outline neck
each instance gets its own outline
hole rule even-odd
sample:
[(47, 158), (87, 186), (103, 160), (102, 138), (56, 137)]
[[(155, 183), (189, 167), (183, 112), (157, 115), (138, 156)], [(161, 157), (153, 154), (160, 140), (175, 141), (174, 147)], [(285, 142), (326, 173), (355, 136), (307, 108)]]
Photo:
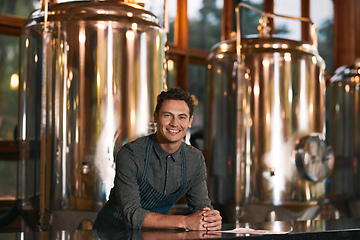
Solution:
[(172, 154), (178, 150), (181, 145), (181, 142), (167, 142), (162, 140), (157, 137), (157, 139), (160, 145), (163, 149), (163, 150), (169, 154)]

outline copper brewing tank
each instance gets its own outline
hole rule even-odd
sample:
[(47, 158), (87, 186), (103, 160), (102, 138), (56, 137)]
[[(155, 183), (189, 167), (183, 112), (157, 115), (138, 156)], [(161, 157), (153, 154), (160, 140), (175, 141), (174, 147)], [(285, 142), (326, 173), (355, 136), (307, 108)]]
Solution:
[(335, 167), (329, 183), (329, 197), (335, 208), (339, 213), (339, 217), (355, 218), (360, 216), (359, 203), (360, 205), (360, 190), (358, 185), (360, 181), (360, 86), (360, 61), (356, 60), (354, 66), (341, 66), (336, 70), (334, 75), (327, 84), (326, 101), (326, 105), (327, 135), (334, 151), (335, 157)]
[(206, 125), (208, 146), (211, 152), (212, 173), (211, 171), (214, 204), (219, 206), (230, 216), (228, 221), (247, 222), (256, 222), (280, 220), (312, 219), (319, 213), (325, 194), (325, 183), (331, 172), (333, 161), (332, 151), (325, 138), (325, 86), (324, 75), (325, 63), (318, 53), (315, 42), (308, 43), (273, 37), (268, 34), (267, 19), (272, 14), (264, 13), (260, 28), (262, 32), (255, 38), (240, 39), (240, 29), (238, 29), (237, 38), (222, 42), (214, 46), (208, 58), (210, 67), (208, 116)]
[[(114, 180), (114, 152), (127, 141), (154, 131), (152, 118), (157, 96), (165, 87), (164, 76), (165, 32), (156, 16), (136, 5), (128, 4), (121, 1), (82, 1), (47, 5), (45, 9), (38, 10), (31, 14), (23, 31), (21, 42), (22, 56), (21, 73), (19, 142), (23, 145), (20, 172), (20, 197), (25, 207), (34, 198), (40, 198), (40, 226), (45, 229), (76, 229), (83, 218), (93, 220), (107, 198)], [(34, 181), (34, 173), (38, 174)]]

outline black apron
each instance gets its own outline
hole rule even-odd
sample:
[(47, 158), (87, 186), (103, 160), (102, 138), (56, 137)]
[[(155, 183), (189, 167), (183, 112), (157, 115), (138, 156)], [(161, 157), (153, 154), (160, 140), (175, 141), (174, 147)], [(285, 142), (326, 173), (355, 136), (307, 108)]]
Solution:
[[(176, 201), (180, 198), (179, 196), (183, 191), (185, 187), (187, 179), (186, 164), (186, 159), (182, 144), (180, 150), (182, 161), (182, 174), (183, 178), (181, 187), (177, 191), (172, 194), (167, 196), (153, 188), (146, 180), (147, 178), (147, 174), (150, 163), (150, 158), (153, 146), (153, 142), (150, 136), (147, 146), (146, 158), (145, 163), (143, 175), (141, 180), (139, 184), (140, 200), (141, 207), (149, 211), (163, 214), (167, 214), (170, 209)], [(115, 192), (111, 192), (109, 199), (103, 208), (99, 212), (96, 219), (94, 224), (93, 229), (112, 229), (116, 230), (123, 229), (127, 229), (123, 221), (120, 210), (116, 199)]]

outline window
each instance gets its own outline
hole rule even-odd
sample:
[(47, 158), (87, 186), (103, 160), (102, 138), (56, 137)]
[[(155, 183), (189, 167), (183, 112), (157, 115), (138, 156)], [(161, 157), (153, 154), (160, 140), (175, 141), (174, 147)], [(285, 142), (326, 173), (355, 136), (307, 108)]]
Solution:
[[(326, 64), (326, 69), (328, 72), (332, 72), (335, 70), (333, 64), (333, 47), (334, 40), (333, 36), (334, 30), (333, 32), (334, 22), (334, 10), (333, 12), (334, 7), (333, 0), (310, 0), (310, 18), (316, 23), (318, 32), (318, 47), (320, 56), (325, 60)], [(318, 11), (321, 7), (322, 11)]]
[(28, 0), (15, 0), (13, 1), (0, 1), (0, 8), (0, 91), (0, 183), (2, 184), (0, 188), (0, 200), (13, 200), (16, 198), (17, 178), (17, 169), (18, 151), (16, 147), (17, 143), (16, 138), (16, 128), (18, 120), (18, 94), (19, 72), (19, 52), (21, 28), (26, 23), (26, 18), (35, 7), (38, 1)]
[[(259, 32), (258, 32), (257, 28), (259, 24), (259, 19), (261, 18), (261, 14), (254, 11), (250, 9), (242, 7), (241, 9), (240, 7), (240, 29), (242, 37), (248, 37), (252, 35), (258, 35)], [(236, 8), (239, 3), (239, 2), (243, 2), (253, 7), (261, 10), (264, 11), (264, 0), (248, 0), (242, 1), (234, 0), (234, 8)], [(232, 23), (233, 27), (233, 31), (236, 31), (237, 24), (235, 18), (236, 20), (236, 16), (235, 14)]]
[(174, 28), (175, 20), (177, 13), (177, 0), (169, 0), (168, 3), (168, 18), (169, 24), (168, 35), (167, 39), (168, 43), (174, 43)]
[(41, 8), (40, 7), (40, 0), (13, 0), (9, 1), (1, 1), (0, 4), (0, 14), (4, 14), (19, 17), (27, 18), (30, 13), (35, 9)]
[(204, 119), (205, 98), (206, 80), (206, 73), (207, 69), (205, 65), (189, 64), (188, 67), (188, 76), (189, 80), (188, 85), (188, 91), (192, 96), (194, 100), (195, 109), (191, 131), (192, 140), (191, 138), (191, 144), (201, 150), (205, 149), (204, 148), (204, 141), (203, 137), (204, 135), (203, 131), (204, 131), (203, 127)]
[(4, 64), (0, 65), (1, 78), (0, 85), (0, 140), (14, 140), (14, 132), (17, 122), (17, 116), (18, 96), (19, 70), (19, 37), (10, 36), (6, 35), (0, 35), (0, 46), (2, 46), (0, 49), (0, 62)]
[(0, 182), (5, 183), (3, 187), (0, 188), (0, 200), (15, 199), (16, 195), (17, 171), (15, 141), (15, 130), (17, 123), (18, 109), (17, 111), (18, 101), (18, 91), (19, 75), (18, 71), (19, 67), (19, 37), (4, 35), (0, 35), (0, 63), (0, 70), (1, 74), (0, 78), (0, 140), (4, 145), (8, 145), (2, 150), (6, 151), (6, 158), (2, 152), (0, 164)]
[(223, 6), (223, 2), (220, 0), (206, 0), (204, 1), (188, 1), (188, 9), (189, 30), (188, 34), (189, 46), (190, 48), (194, 48), (206, 50), (210, 50), (214, 44), (220, 42), (221, 36), (221, 14)]
[[(301, 41), (301, 23), (299, 20), (295, 20), (279, 17), (274, 17), (274, 23), (275, 33), (279, 35), (279, 37), (293, 40), (297, 41)], [(274, 13), (281, 15), (297, 17), (301, 17), (301, 0), (294, 0), (290, 1), (284, 0), (274, 0)]]

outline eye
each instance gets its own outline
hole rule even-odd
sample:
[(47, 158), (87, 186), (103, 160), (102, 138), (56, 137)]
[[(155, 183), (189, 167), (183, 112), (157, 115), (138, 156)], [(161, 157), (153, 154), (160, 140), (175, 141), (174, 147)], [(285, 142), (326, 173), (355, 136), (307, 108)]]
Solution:
[(179, 119), (182, 120), (186, 120), (188, 118), (185, 116), (180, 116)]
[(165, 119), (166, 118), (170, 118), (171, 116), (171, 114), (164, 114)]

